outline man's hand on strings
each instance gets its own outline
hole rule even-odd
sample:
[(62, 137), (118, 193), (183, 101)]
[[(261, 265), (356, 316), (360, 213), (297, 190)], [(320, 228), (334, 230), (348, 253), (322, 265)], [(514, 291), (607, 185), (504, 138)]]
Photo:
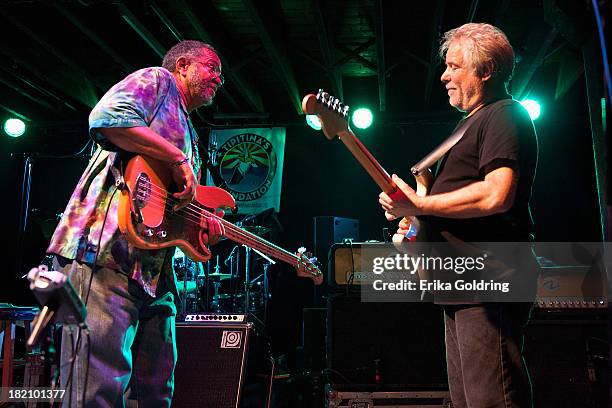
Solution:
[(379, 195), (379, 202), (385, 212), (385, 216), (387, 220), (391, 221), (401, 217), (408, 217), (422, 214), (420, 207), (421, 199), (412, 188), (396, 175), (394, 174), (392, 179), (405, 197), (393, 199), (384, 192)]
[(194, 172), (189, 162), (185, 162), (178, 166), (173, 166), (172, 176), (174, 181), (180, 190), (172, 195), (180, 202), (172, 208), (176, 211), (190, 204), (193, 200), (196, 194), (197, 182)]
[(201, 219), (200, 225), (203, 230), (202, 235), (203, 243), (206, 244), (214, 245), (219, 242), (221, 238), (225, 233), (225, 229), (219, 218), (211, 216), (202, 216)]

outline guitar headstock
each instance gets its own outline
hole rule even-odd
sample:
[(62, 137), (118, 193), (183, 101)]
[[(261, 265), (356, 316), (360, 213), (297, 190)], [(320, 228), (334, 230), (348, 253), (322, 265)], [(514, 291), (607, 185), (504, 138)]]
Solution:
[(312, 257), (312, 254), (307, 252), (303, 246), (298, 249), (297, 256), (298, 258), (295, 266), (298, 277), (304, 277), (312, 279), (315, 285), (320, 285), (323, 281), (323, 275), (319, 267), (316, 265), (317, 259), (316, 257)]
[(321, 123), (323, 132), (328, 139), (332, 140), (339, 132), (348, 130), (348, 121), (347, 121), (349, 106), (342, 103), (339, 99), (320, 89), (316, 95), (309, 94), (304, 97), (302, 103), (302, 109), (305, 114), (312, 115), (317, 115)]

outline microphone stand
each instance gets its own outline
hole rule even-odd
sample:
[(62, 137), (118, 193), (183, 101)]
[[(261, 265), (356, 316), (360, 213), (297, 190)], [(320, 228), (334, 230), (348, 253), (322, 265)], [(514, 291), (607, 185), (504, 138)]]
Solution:
[(24, 154), (25, 160), (23, 170), (23, 175), (19, 213), (19, 226), (17, 246), (17, 259), (16, 270), (21, 271), (22, 269), (24, 244), (26, 229), (27, 229), (29, 212), (30, 193), (31, 185), (33, 161), (32, 154)]

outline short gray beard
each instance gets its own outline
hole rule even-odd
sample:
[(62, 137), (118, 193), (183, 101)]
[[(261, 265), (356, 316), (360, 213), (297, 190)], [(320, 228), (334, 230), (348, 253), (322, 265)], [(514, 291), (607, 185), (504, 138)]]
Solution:
[[(203, 95), (204, 91), (209, 87), (212, 81), (208, 80), (209, 81), (201, 81), (193, 82), (192, 81), (191, 86), (193, 93), (191, 94), (199, 96)], [(204, 100), (202, 105), (200, 106), (208, 106), (212, 104), (213, 100), (212, 99), (214, 98), (211, 98), (207, 100)]]

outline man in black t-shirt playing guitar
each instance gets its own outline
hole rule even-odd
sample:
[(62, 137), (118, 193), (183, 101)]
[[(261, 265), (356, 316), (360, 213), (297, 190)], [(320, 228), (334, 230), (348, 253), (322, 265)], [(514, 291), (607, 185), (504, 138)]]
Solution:
[[(450, 104), (467, 115), (462, 121), (470, 120), (475, 113), (481, 111), (474, 119), (461, 139), (441, 160), (435, 179), (428, 195), (420, 196), (395, 174), (392, 178), (406, 198), (381, 193), (379, 199), (388, 220), (401, 219), (397, 235), (409, 234), (409, 217), (417, 216), (426, 222), (422, 232), (425, 240), (463, 242), (523, 242), (529, 240), (531, 220), (528, 206), (537, 159), (537, 141), (533, 124), (527, 113), (518, 102), (512, 100), (506, 89), (514, 68), (514, 52), (504, 33), (491, 25), (470, 23), (445, 33), (440, 51), (447, 67), (441, 78), (447, 89)], [(531, 407), (529, 378), (521, 357), (522, 329), (529, 317), (530, 305), (516, 303), (444, 304), (448, 379), (454, 408), (503, 407)]]

